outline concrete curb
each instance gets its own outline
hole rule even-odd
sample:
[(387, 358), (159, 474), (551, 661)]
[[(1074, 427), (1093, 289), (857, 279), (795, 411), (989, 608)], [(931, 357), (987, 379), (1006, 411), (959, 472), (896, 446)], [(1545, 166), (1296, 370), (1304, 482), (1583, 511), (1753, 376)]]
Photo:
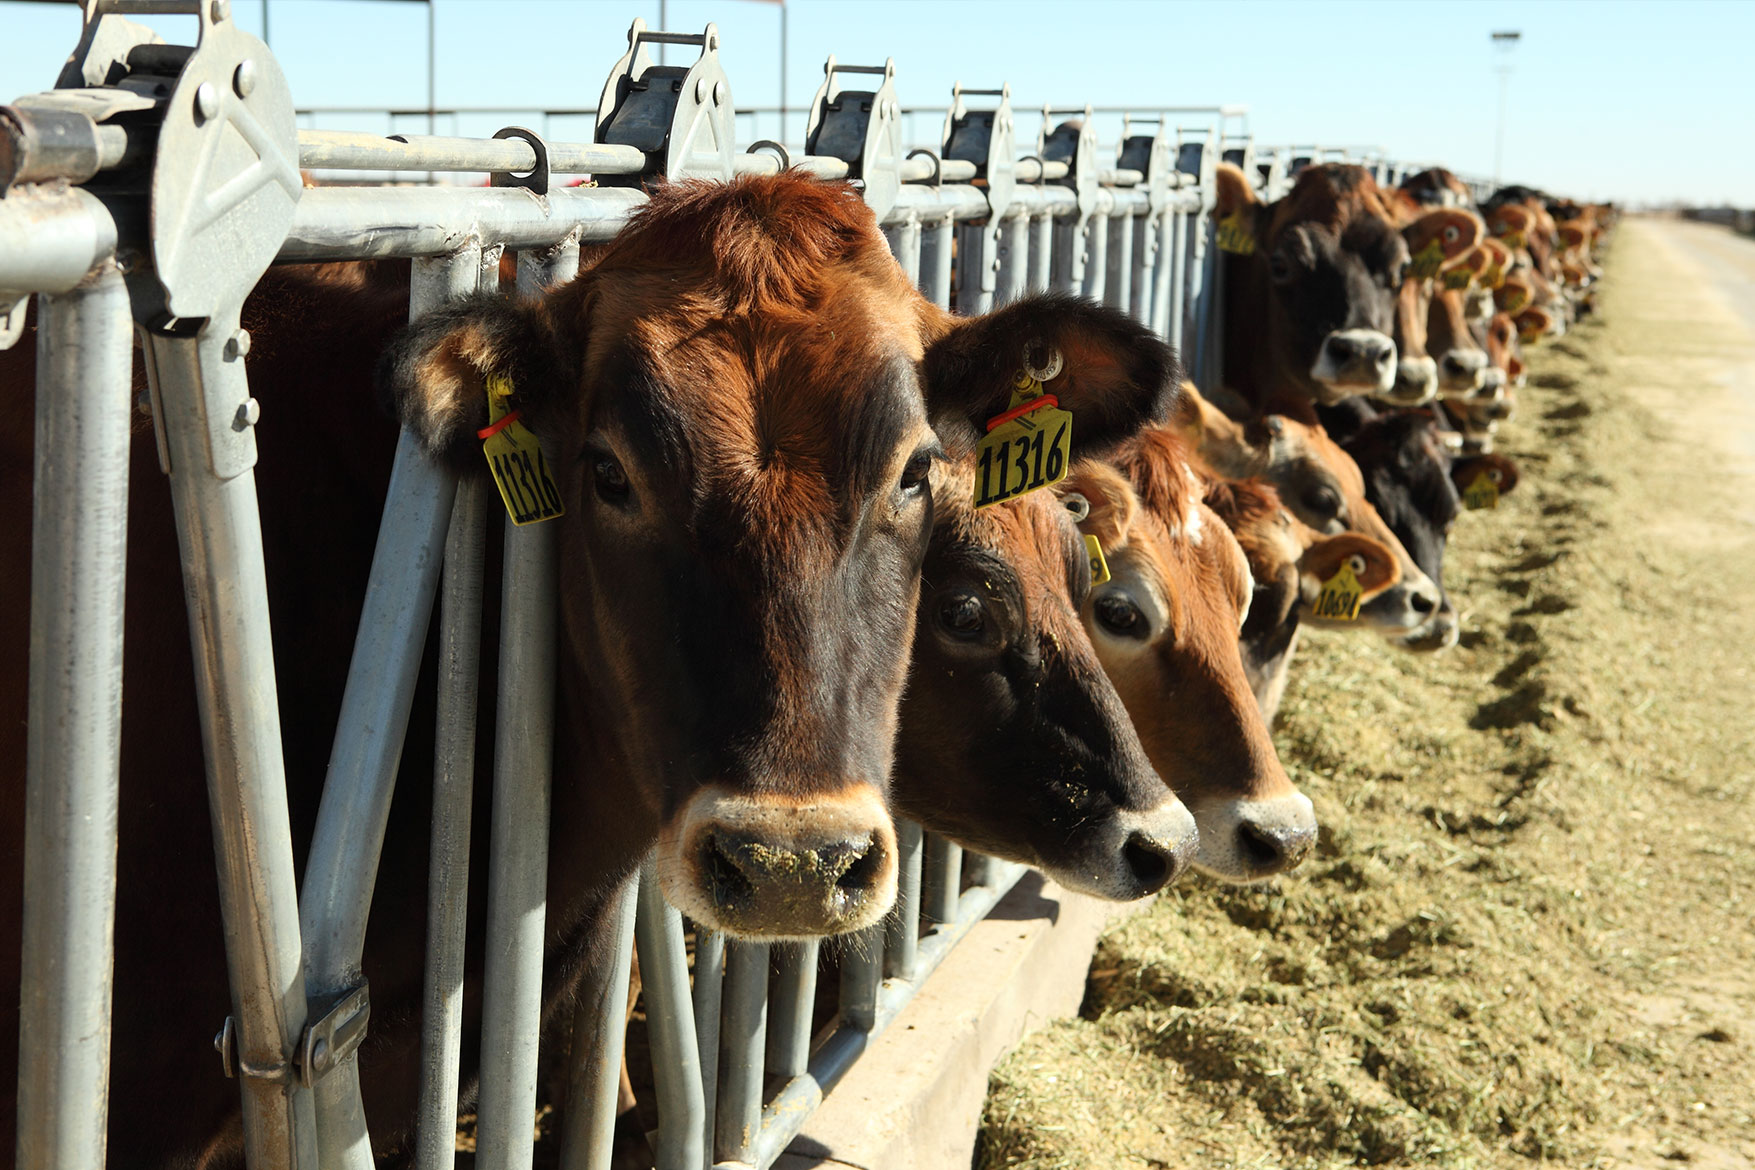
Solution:
[(1053, 1019), (1074, 1015), (1081, 1004), (1096, 937), (1113, 918), (1145, 903), (1122, 907), (1066, 891), (1038, 874), (1030, 872), (955, 948), (916, 996), (831, 1093), (774, 1166), (784, 1170), (969, 1170), (991, 1067), (1027, 1034)]

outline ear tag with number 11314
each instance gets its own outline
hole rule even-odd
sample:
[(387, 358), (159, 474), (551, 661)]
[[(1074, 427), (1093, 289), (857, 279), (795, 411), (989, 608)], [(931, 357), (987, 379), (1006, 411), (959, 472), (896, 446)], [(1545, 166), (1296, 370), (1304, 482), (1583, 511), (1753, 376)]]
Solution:
[(488, 379), (489, 425), (478, 432), (490, 469), (510, 518), (518, 526), (549, 520), (565, 513), (561, 497), (548, 468), (538, 439), (520, 420), (519, 412), (510, 408), (509, 401), (513, 388), (509, 379), (495, 375)]
[(1064, 362), (1056, 350), (1045, 369), (1023, 369), (1015, 376), (1009, 409), (989, 420), (988, 429), (978, 445), (973, 504), (978, 510), (1049, 486), (1065, 478), (1071, 463), (1072, 414), (1059, 408), (1057, 397), (1044, 393), (1043, 383), (1059, 373)]
[(1353, 564), (1360, 558), (1349, 556), (1331, 577), (1323, 582), (1314, 607), (1314, 617), (1348, 621), (1356, 620), (1362, 599), (1363, 588)]

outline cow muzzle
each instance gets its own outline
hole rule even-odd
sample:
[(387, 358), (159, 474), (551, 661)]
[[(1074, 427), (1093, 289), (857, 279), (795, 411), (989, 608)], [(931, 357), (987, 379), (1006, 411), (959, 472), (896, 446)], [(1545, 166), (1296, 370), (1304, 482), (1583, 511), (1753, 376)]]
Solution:
[(1460, 635), (1460, 620), (1454, 608), (1446, 598), (1439, 609), (1428, 622), (1397, 639), (1401, 647), (1420, 653), (1434, 653), (1449, 649), (1458, 643)]
[(1488, 367), (1488, 358), (1484, 351), (1477, 349), (1453, 349), (1445, 353), (1439, 364), (1439, 390), (1447, 396), (1466, 396), (1474, 394), (1480, 388)]
[(1198, 807), (1196, 818), (1201, 833), (1201, 848), (1194, 864), (1200, 870), (1222, 881), (1237, 884), (1259, 881), (1297, 867), (1309, 854), (1317, 839), (1318, 825), (1311, 800), (1300, 792), (1292, 792), (1264, 799), (1215, 802)]
[(1169, 794), (1163, 802), (1146, 810), (1118, 809), (1099, 824), (1090, 826), (1086, 843), (1074, 855), (1061, 859), (1039, 858), (1040, 867), (1057, 883), (1076, 892), (1113, 901), (1130, 901), (1145, 897), (1176, 881), (1194, 863), (1200, 846), (1195, 818), (1177, 797)]
[(1415, 570), (1410, 574), (1405, 567), (1403, 579), (1362, 605), (1359, 611), (1359, 618), (1385, 635), (1400, 636), (1412, 634), (1433, 620), (1445, 603), (1441, 590), (1422, 572)]
[(1395, 386), (1397, 349), (1393, 340), (1381, 332), (1370, 329), (1347, 329), (1331, 333), (1325, 338), (1310, 376), (1324, 391), (1318, 398), (1328, 405), (1354, 395), (1384, 396)]
[(805, 939), (859, 930), (876, 922), (888, 912), (896, 895), (896, 844), (893, 824), (881, 794), (870, 785), (858, 784), (845, 789), (801, 798), (776, 794), (740, 794), (716, 787), (699, 792), (667, 823), (658, 843), (658, 870), (662, 892), (671, 904), (701, 925), (738, 937), (757, 939)]
[(1438, 367), (1432, 358), (1425, 356), (1403, 356), (1397, 361), (1394, 384), (1390, 391), (1382, 396), (1383, 400), (1398, 406), (1419, 406), (1432, 401), (1437, 395), (1440, 384)]

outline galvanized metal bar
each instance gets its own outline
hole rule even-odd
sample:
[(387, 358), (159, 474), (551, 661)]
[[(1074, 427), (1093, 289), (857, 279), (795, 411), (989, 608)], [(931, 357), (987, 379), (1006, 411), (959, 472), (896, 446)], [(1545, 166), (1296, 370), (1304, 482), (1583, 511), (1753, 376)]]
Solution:
[(722, 1021), (722, 1065), (713, 1131), (714, 1161), (746, 1162), (760, 1127), (768, 998), (769, 948), (767, 943), (734, 941), (727, 944)]
[(918, 286), (920, 277), (921, 241), (921, 228), (918, 219), (911, 218), (901, 222), (886, 225), (883, 230), (892, 252), (911, 284)]
[[(1182, 355), (1187, 311), (1187, 278), (1190, 216), (1182, 211), (1178, 211), (1171, 216), (1174, 237), (1170, 250), (1170, 275), (1166, 340)], [(1193, 370), (1184, 353), (1185, 368)]]
[(463, 1021), (463, 999), (471, 820), (475, 759), (486, 523), (491, 502), (487, 482), (478, 477), (464, 480), (457, 485), (445, 544), (441, 606), (433, 808), (430, 842), (427, 948), (423, 995), (420, 1100), (416, 1131), (415, 1164), (419, 1170), (451, 1170), (454, 1164)]
[(954, 917), (961, 884), (961, 867), (963, 850), (957, 844), (933, 832), (925, 837), (922, 888), (922, 911), (927, 921), (942, 923)]
[(990, 879), (990, 866), (994, 859), (978, 852), (965, 850), (963, 855), (961, 875), (970, 884), (979, 886), (988, 884)]
[(976, 315), (991, 311), (995, 302), (994, 292), (983, 288), (983, 275), (986, 270), (997, 267), (999, 260), (988, 244), (984, 228), (979, 226), (959, 223), (956, 232), (956, 257), (955, 270), (956, 304), (959, 314)]
[[(300, 904), (306, 977), (314, 1003), (343, 995), (362, 980), (361, 957), (379, 860), (414, 691), (438, 585), (456, 489), (456, 476), (429, 456), (411, 431), (400, 435), (311, 849), (306, 864)], [(357, 1061), (348, 1060), (318, 1083), (316, 1094), (317, 1131), (323, 1165), (364, 1169), (372, 1165), (371, 1146), (359, 1091)], [(416, 263), (411, 284), (411, 318), (478, 288), (481, 250), (471, 247), (445, 260)]]
[[(557, 635), (556, 591), (557, 541), (554, 524), (539, 523), (505, 528), (494, 797), (490, 843), (486, 964), (484, 973), (481, 1090), (478, 1109), (477, 1165), (485, 1170), (529, 1170), (533, 1154), (542, 991), (550, 793), (554, 735), (554, 687)], [(542, 265), (520, 258), (520, 286), (541, 280)]]
[(816, 939), (777, 946), (775, 969), (770, 989), (766, 1052), (766, 1071), (768, 1075), (789, 1078), (804, 1072), (808, 1060), (812, 1018), (817, 987), (820, 944)]
[(114, 252), (117, 240), (116, 228), (107, 210), (96, 197), (77, 187), (22, 185), (9, 190), (0, 202), (0, 291), (66, 293), (80, 285), (98, 264)]
[(946, 218), (941, 220), (922, 223), (919, 288), (926, 298), (944, 308), (949, 308), (951, 299), (951, 281), (953, 250), (953, 220)]
[[(726, 939), (724, 935), (696, 924), (692, 996), (698, 1052), (710, 1056), (701, 1063), (701, 1073), (704, 1115), (709, 1126), (716, 1115), (722, 1002)], [(711, 1140), (704, 1140), (703, 1147), (710, 1159)]]
[[(299, 167), (314, 170), (337, 169), (378, 171), (499, 172), (526, 174), (536, 167), (536, 149), (525, 140), (414, 135), (387, 137), (369, 133), (308, 129), (298, 131)], [(549, 171), (556, 174), (639, 174), (647, 164), (645, 153), (636, 147), (596, 143), (570, 143), (546, 142)]]
[(1134, 217), (1130, 208), (1118, 207), (1117, 212), (1110, 217), (1108, 225), (1107, 276), (1105, 284), (1104, 303), (1122, 312), (1132, 313), (1135, 270), (1133, 261)]
[(923, 831), (918, 823), (899, 819), (895, 824), (897, 843), (898, 889), (896, 905), (886, 922), (885, 953), (885, 974), (892, 978), (913, 979), (916, 973), (920, 921)]
[(1109, 232), (1108, 227), (1110, 216), (1099, 211), (1090, 217), (1086, 239), (1088, 249), (1084, 279), (1078, 291), (1084, 296), (1100, 302), (1104, 300), (1106, 291)]
[(1016, 215), (1008, 218), (1002, 223), (998, 238), (996, 263), (996, 286), (992, 301), (995, 306), (1002, 306), (1025, 295), (1029, 286), (1029, 249), (1031, 234), (1031, 222), (1028, 216)]
[(884, 929), (881, 924), (844, 937), (840, 973), (839, 1000), (840, 1018), (844, 1026), (868, 1031), (874, 1026), (879, 990), (883, 980), (883, 963)]
[(1032, 293), (1046, 292), (1052, 287), (1054, 223), (1053, 214), (1039, 214), (1032, 217), (1028, 291)]
[(717, 1055), (698, 1048), (689, 988), (687, 958), (680, 914), (665, 901), (660, 890), (653, 860), (649, 855), (641, 871), (635, 928), (651, 1048), (659, 1121), (657, 1140), (657, 1170), (700, 1170), (708, 1158), (708, 1119), (702, 1095), (702, 1058), (717, 1060)]
[(571, 1066), (560, 1158), (561, 1170), (610, 1170), (613, 1161), (615, 1128), (626, 1034), (638, 887), (638, 875), (631, 875), (610, 901), (608, 930), (615, 941), (607, 963), (587, 966), (578, 989), (572, 1032)]
[(128, 293), (118, 269), (107, 263), (73, 291), (42, 297), (39, 315), (33, 495), (22, 949), (16, 1145), (17, 1166), (31, 1170), (104, 1166), (111, 1021), (122, 683), (124, 578), (130, 457), (132, 325)]
[(1160, 260), (1160, 223), (1165, 213), (1161, 211), (1156, 214), (1136, 215), (1132, 222), (1132, 233), (1130, 275), (1130, 309), (1134, 318), (1149, 328), (1153, 326), (1156, 316), (1157, 273)]
[(1206, 215), (1198, 214), (1189, 219), (1188, 234), (1191, 246), (1188, 261), (1188, 296), (1192, 313), (1191, 332), (1185, 334), (1185, 346), (1194, 350), (1194, 359), (1189, 368), (1196, 370), (1196, 384), (1210, 389), (1215, 365), (1212, 353), (1210, 333), (1213, 298), (1209, 294), (1219, 250), (1211, 243), (1212, 227)]
[(294, 1072), (294, 1056), (307, 1019), (306, 983), (300, 960), (300, 931), (259, 514), (255, 490), (253, 438), (242, 470), (221, 479), (210, 462), (208, 411), (249, 400), (234, 318), (209, 320), (194, 338), (147, 334), (147, 364), (173, 499), (190, 625), (230, 978), (236, 1051), (246, 1159), (253, 1170), (304, 1170), (319, 1164), (312, 1096)]

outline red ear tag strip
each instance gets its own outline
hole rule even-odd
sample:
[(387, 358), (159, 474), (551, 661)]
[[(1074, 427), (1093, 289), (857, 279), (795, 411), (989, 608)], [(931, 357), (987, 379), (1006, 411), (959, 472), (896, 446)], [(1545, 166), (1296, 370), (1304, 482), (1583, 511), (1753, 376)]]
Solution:
[(508, 412), (499, 419), (488, 426), (477, 431), (478, 439), (485, 440), (491, 437), (507, 427), (519, 421), (522, 413), (516, 409)]
[(1049, 394), (1043, 394), (1019, 404), (992, 418), (986, 423), (986, 431), (991, 432), (997, 428), (1035, 410), (1045, 407), (1059, 407), (1056, 396)]

